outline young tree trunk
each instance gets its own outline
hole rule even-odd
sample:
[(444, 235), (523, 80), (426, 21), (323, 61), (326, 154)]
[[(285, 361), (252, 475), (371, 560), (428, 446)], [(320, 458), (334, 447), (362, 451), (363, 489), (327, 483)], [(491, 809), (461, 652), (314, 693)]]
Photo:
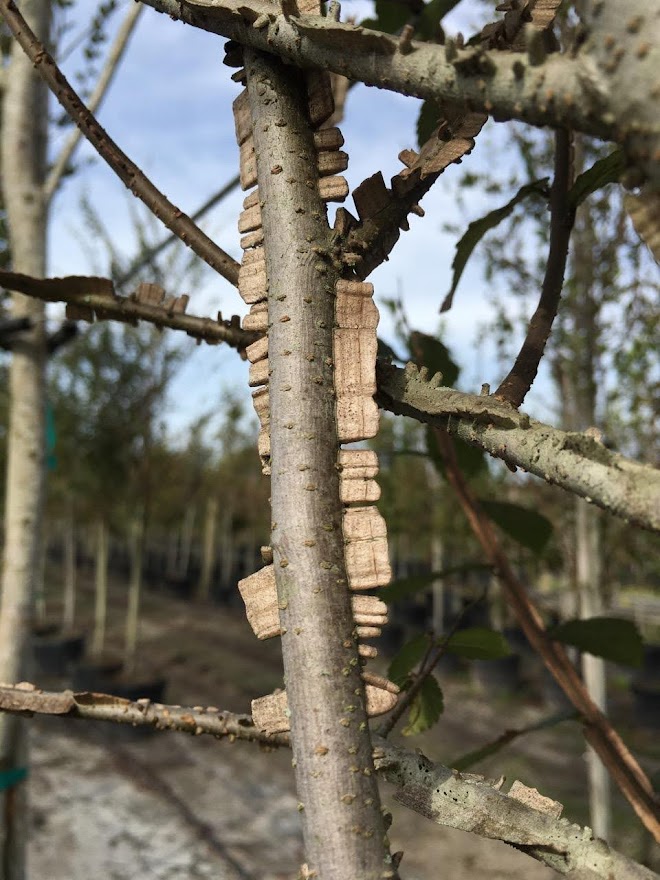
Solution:
[(335, 268), (326, 256), (331, 236), (319, 192), (315, 149), (306, 110), (303, 76), (273, 57), (245, 50), (245, 65), (257, 161), (268, 282), (270, 427), (272, 468), (272, 543), (282, 631), (282, 645), (297, 787), (308, 867), (324, 880), (374, 880), (394, 875), (388, 855), (375, 775), (345, 565), (337, 463), (338, 447), (334, 398), (333, 347)]
[[(571, 312), (573, 338), (569, 340), (570, 361), (563, 366), (569, 382), (564, 404), (569, 429), (581, 432), (597, 425), (597, 377), (601, 362), (599, 351), (601, 341), (599, 294), (597, 284), (602, 268), (596, 264), (596, 250), (595, 218), (587, 207), (583, 206), (578, 213), (573, 236), (573, 278), (566, 306)], [(575, 536), (576, 576), (581, 618), (590, 617), (602, 612), (602, 546), (598, 512), (582, 500), (577, 499)], [(591, 826), (597, 836), (608, 840), (611, 824), (611, 799), (609, 774), (591, 746), (587, 746), (587, 760)], [(604, 660), (583, 653), (582, 670), (586, 687), (592, 699), (602, 711), (606, 712), (606, 673)], [(583, 166), (582, 144), (579, 140), (576, 145), (577, 167)]]
[(233, 515), (231, 508), (229, 507), (224, 510), (221, 522), (220, 549), (220, 569), (219, 573), (221, 589), (224, 589), (231, 581), (232, 574), (235, 569), (235, 546), (233, 540), (233, 533), (232, 529)]
[(178, 574), (181, 578), (186, 577), (189, 568), (194, 527), (196, 516), (196, 504), (190, 503), (186, 509), (181, 529), (180, 551), (177, 568)]
[[(576, 500), (576, 566), (581, 618), (589, 618), (602, 614), (603, 610), (601, 579), (601, 568), (602, 548), (599, 511), (581, 499)], [(594, 750), (588, 745), (586, 755), (588, 767), (590, 815), (591, 825), (596, 836), (608, 840), (611, 832), (611, 795), (609, 774)], [(592, 699), (603, 712), (607, 711), (606, 670), (604, 659), (586, 653), (582, 654), (582, 671), (586, 687)]]
[(215, 541), (218, 510), (218, 499), (211, 496), (207, 501), (204, 528), (201, 571), (197, 591), (197, 598), (202, 601), (208, 601), (210, 593), (210, 587), (216, 556), (215, 551), (216, 545)]
[[(9, 377), (10, 395), (5, 510), (5, 538), (0, 611), (0, 680), (13, 683), (27, 676), (26, 659), (32, 620), (42, 512), (45, 445), (45, 341), (43, 304), (15, 293), (12, 299), (13, 316), (31, 318), (33, 329), (16, 338)], [(46, 215), (43, 199), (47, 135), (47, 90), (18, 44), (13, 44), (9, 68), (5, 70), (5, 86), (2, 110), (2, 178), (13, 270), (39, 277), (45, 275)], [(24, 877), (27, 815), (27, 793), (21, 781), (2, 792), (0, 803), (0, 880), (20, 880)], [(4, 771), (27, 766), (26, 721), (4, 714), (0, 716), (0, 762)], [(48, 42), (50, 19), (50, 0), (24, 0), (20, 10), (37, 34)]]
[(91, 648), (91, 653), (98, 658), (102, 654), (105, 643), (107, 608), (108, 571), (108, 532), (105, 520), (101, 518), (97, 521), (96, 534), (95, 577), (95, 606), (94, 629)]
[(71, 632), (74, 626), (75, 618), (76, 594), (76, 551), (75, 528), (73, 513), (73, 504), (70, 502), (65, 521), (64, 546), (64, 594), (62, 628), (63, 632)]
[(138, 638), (140, 598), (142, 579), (144, 539), (144, 523), (142, 517), (136, 517), (131, 527), (130, 550), (130, 578), (125, 633), (124, 662), (124, 670), (128, 675), (135, 670), (136, 651)]

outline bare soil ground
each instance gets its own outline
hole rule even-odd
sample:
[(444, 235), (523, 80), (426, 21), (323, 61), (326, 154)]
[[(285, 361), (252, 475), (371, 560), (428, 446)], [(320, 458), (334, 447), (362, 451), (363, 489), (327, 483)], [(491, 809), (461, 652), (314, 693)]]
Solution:
[[(31, 799), (33, 807), (29, 873), (34, 880), (84, 880), (96, 876), (120, 880), (167, 880), (181, 878), (287, 880), (295, 877), (303, 858), (290, 755), (284, 750), (267, 752), (253, 745), (168, 733), (136, 736), (134, 730), (65, 719), (35, 719), (32, 723)], [(278, 640), (258, 643), (239, 610), (181, 601), (162, 593), (149, 592), (144, 596), (139, 678), (166, 675), (168, 702), (190, 705), (212, 705), (238, 712), (249, 712), (250, 698), (268, 693), (282, 682)], [(395, 817), (390, 835), (394, 851), (403, 849), (402, 876), (410, 880), (486, 878), (490, 880), (546, 880), (557, 875), (509, 846), (438, 826), (393, 803), (391, 787), (383, 785), (384, 801)], [(523, 738), (473, 769), (492, 777), (504, 773), (510, 782), (517, 778), (565, 804), (565, 816), (586, 823), (584, 745), (576, 723), (567, 723)], [(444, 763), (492, 739), (509, 727), (521, 727), (550, 713), (528, 694), (504, 701), (486, 699), (466, 676), (443, 681), (446, 709), (439, 725), (428, 734), (405, 743)], [(637, 858), (657, 858), (627, 805), (615, 797), (615, 845)], [(660, 746), (649, 733), (633, 730), (625, 723), (630, 711), (625, 696), (619, 694), (616, 712), (627, 740), (651, 772), (660, 767)], [(120, 648), (125, 602), (124, 587), (116, 582), (111, 592), (109, 649)], [(83, 580), (79, 621), (88, 628), (92, 601), (90, 583)], [(48, 612), (57, 620), (58, 602), (52, 601)], [(53, 685), (46, 678), (36, 684)]]

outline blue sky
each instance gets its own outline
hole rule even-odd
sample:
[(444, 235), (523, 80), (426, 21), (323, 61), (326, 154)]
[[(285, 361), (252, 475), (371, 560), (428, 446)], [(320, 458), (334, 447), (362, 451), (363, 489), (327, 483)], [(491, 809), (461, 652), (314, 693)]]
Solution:
[[(222, 64), (224, 40), (174, 21), (146, 8), (108, 95), (98, 115), (108, 132), (174, 203), (190, 214), (237, 171), (238, 156), (230, 105), (240, 88), (230, 80), (231, 71)], [(477, 170), (491, 163), (497, 148), (497, 133), (485, 131), (462, 166), (450, 168), (423, 201), (426, 218), (411, 217), (411, 232), (403, 233), (389, 261), (372, 274), (377, 300), (401, 292), (412, 326), (433, 333), (440, 325), (439, 306), (449, 286), (456, 236), (443, 232), (443, 224), (452, 218), (454, 194), (460, 171), (471, 166)], [(49, 273), (55, 275), (107, 271), (103, 249), (85, 229), (79, 202), (87, 195), (107, 226), (119, 251), (130, 256), (135, 248), (129, 205), (133, 198), (100, 159), (95, 159), (65, 182), (54, 203), (50, 230)], [(415, 147), (415, 125), (420, 102), (360, 85), (351, 91), (342, 128), (351, 162), (346, 175), (352, 188), (379, 169), (387, 180), (402, 167), (396, 156), (405, 147)], [(204, 412), (219, 406), (224, 389), (247, 390), (247, 367), (231, 349), (203, 346), (192, 348), (190, 357), (173, 383), (167, 420), (172, 432), (184, 436), (186, 425)], [(443, 338), (462, 367), (462, 387), (477, 391), (483, 382), (497, 383), (500, 378), (492, 351), (476, 344), (478, 330), (493, 314), (478, 260), (472, 261), (465, 272), (454, 309), (443, 317)], [(191, 295), (189, 311), (196, 314), (245, 314), (246, 308), (231, 285), (207, 271), (197, 289), (181, 289)], [(236, 222), (243, 195), (238, 190), (204, 218), (203, 227), (226, 251), (241, 259)], [(480, 196), (471, 202), (469, 216), (457, 218), (461, 226), (508, 199), (501, 195), (495, 203)], [(69, 18), (79, 30), (95, 7), (94, 0), (79, 0)], [(547, 418), (548, 384), (542, 381), (534, 403), (538, 415)], [(345, 3), (344, 14), (369, 15), (370, 3)], [(393, 342), (393, 330), (387, 310), (381, 310), (381, 336)], [(460, 5), (454, 14), (454, 26), (470, 29)], [(63, 67), (69, 76), (80, 66), (80, 59), (74, 54)], [(76, 158), (95, 158), (92, 149), (83, 142)], [(127, 2), (112, 21), (112, 34), (125, 12)], [(55, 155), (63, 135), (56, 133), (50, 148)]]

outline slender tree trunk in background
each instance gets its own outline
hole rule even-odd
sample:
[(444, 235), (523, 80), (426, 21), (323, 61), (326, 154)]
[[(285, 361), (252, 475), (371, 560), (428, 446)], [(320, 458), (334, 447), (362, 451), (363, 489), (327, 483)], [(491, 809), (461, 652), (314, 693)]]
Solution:
[(175, 577), (177, 572), (177, 563), (179, 556), (179, 539), (180, 537), (178, 529), (173, 528), (169, 530), (166, 545), (166, 573), (168, 577)]
[(179, 576), (183, 578), (188, 574), (191, 554), (192, 540), (196, 515), (196, 505), (191, 503), (187, 507), (185, 512), (181, 530), (180, 551), (177, 569)]
[(130, 553), (130, 575), (128, 601), (125, 634), (124, 661), (124, 670), (128, 675), (134, 671), (138, 638), (140, 599), (142, 579), (144, 540), (144, 522), (143, 517), (136, 517), (131, 528)]
[(76, 600), (76, 551), (75, 528), (73, 513), (73, 504), (70, 502), (65, 521), (64, 542), (64, 594), (62, 628), (63, 632), (71, 632), (74, 628)]
[(45, 585), (45, 574), (49, 536), (48, 535), (46, 525), (42, 522), (35, 576), (35, 588), (34, 586), (36, 620), (39, 625), (44, 625), (47, 617), (47, 611)]
[(208, 601), (210, 594), (210, 587), (216, 556), (215, 552), (216, 544), (215, 540), (218, 514), (218, 500), (214, 497), (207, 499), (204, 528), (201, 571), (197, 591), (197, 598), (202, 601)]
[[(434, 633), (438, 635), (443, 634), (445, 627), (444, 611), (445, 601), (445, 583), (443, 577), (432, 583), (432, 624)], [(434, 533), (431, 540), (431, 565), (433, 573), (443, 570), (444, 558), (444, 542), (438, 533)]]
[(220, 547), (220, 580), (221, 588), (224, 589), (231, 581), (232, 573), (234, 570), (234, 550), (232, 526), (233, 520), (233, 514), (230, 506), (223, 513), (221, 524)]
[[(588, 618), (602, 614), (604, 608), (602, 599), (601, 562), (602, 547), (600, 525), (600, 512), (582, 499), (576, 499), (576, 543), (577, 555), (576, 562), (581, 618)], [(596, 836), (608, 840), (611, 832), (611, 798), (609, 774), (592, 748), (588, 747), (587, 756), (589, 780), (589, 793), (591, 824)], [(604, 659), (585, 653), (582, 657), (582, 670), (585, 684), (591, 697), (601, 710), (605, 712), (607, 708), (606, 669)]]
[[(5, 508), (5, 540), (0, 611), (0, 680), (11, 683), (27, 677), (26, 660), (33, 614), (35, 579), (38, 561), (43, 500), (45, 441), (45, 353), (44, 304), (15, 293), (12, 299), (13, 316), (31, 318), (34, 328), (15, 340), (9, 378), (10, 398)], [(9, 67), (5, 72), (5, 88), (2, 109), (2, 184), (8, 223), (13, 271), (41, 277), (45, 275), (47, 213), (43, 200), (47, 139), (47, 91), (21, 47), (13, 43)], [(25, 853), (28, 815), (26, 786), (21, 781), (0, 794), (0, 880), (22, 880), (25, 875)], [(26, 721), (7, 714), (0, 716), (0, 764), (5, 771), (27, 766), (28, 754)], [(40, 38), (49, 41), (50, 0), (23, 0), (20, 11)]]
[(108, 558), (108, 532), (106, 523), (104, 519), (99, 519), (96, 530), (95, 579), (95, 615), (94, 630), (91, 649), (92, 654), (96, 657), (100, 656), (104, 648), (105, 640), (107, 608)]
[[(573, 272), (568, 288), (567, 310), (572, 320), (572, 337), (568, 338), (569, 359), (561, 367), (566, 378), (564, 404), (566, 428), (581, 431), (597, 425), (597, 376), (600, 364), (601, 333), (598, 282), (603, 266), (595, 265), (597, 240), (594, 227), (595, 218), (586, 206), (578, 211), (573, 236)], [(601, 560), (603, 551), (598, 511), (581, 499), (576, 499), (575, 566), (580, 614), (582, 618), (593, 616), (603, 611)], [(609, 839), (611, 824), (611, 797), (609, 773), (592, 748), (587, 745), (587, 759), (591, 826), (598, 837)], [(604, 660), (583, 653), (582, 670), (585, 684), (592, 699), (603, 712), (607, 710), (606, 687), (606, 670)], [(579, 139), (576, 143), (576, 169), (583, 167), (582, 145)]]

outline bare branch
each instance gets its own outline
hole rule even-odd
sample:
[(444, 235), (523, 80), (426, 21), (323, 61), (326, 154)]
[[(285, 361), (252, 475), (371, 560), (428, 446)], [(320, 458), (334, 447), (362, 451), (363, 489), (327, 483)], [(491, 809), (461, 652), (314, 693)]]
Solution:
[(261, 385), (267, 382), (270, 408), (272, 547), (282, 634), (282, 651), (299, 800), (305, 805), (301, 815), (306, 856), (311, 868), (324, 878), (355, 877), (373, 880), (389, 870), (396, 877), (385, 842), (377, 783), (371, 769), (371, 748), (346, 565), (337, 456), (338, 436), (334, 337), (337, 271), (323, 251), (331, 236), (319, 190), (316, 154), (304, 80), (297, 70), (268, 54), (244, 52), (248, 96), (257, 165), (268, 289), (268, 357)]
[[(316, 66), (355, 80), (405, 94), (468, 105), (474, 111), (488, 113), (498, 120), (517, 119), (538, 126), (563, 126), (623, 145), (630, 159), (642, 169), (655, 186), (660, 185), (660, 164), (657, 160), (660, 138), (657, 123), (660, 94), (655, 88), (660, 47), (660, 20), (650, 9), (646, 0), (630, 0), (624, 17), (617, 14), (617, 4), (603, 4), (598, 0), (585, 0), (585, 41), (577, 53), (569, 55), (547, 54), (543, 33), (533, 30), (526, 53), (485, 51), (480, 47), (413, 43), (401, 54), (397, 37), (315, 16), (296, 17), (277, 12), (271, 5), (255, 0), (143, 0), (156, 9), (195, 26), (228, 37), (246, 45), (282, 56), (303, 67)], [(627, 30), (626, 21), (635, 21), (634, 29)]]
[[(90, 113), (96, 113), (111, 83), (127, 44), (144, 7), (138, 3), (134, 3), (130, 8), (119, 30), (107, 56), (106, 62), (89, 101), (88, 108)], [(76, 128), (71, 133), (49, 173), (44, 186), (44, 202), (48, 204), (56, 190), (76, 148), (82, 137), (83, 133), (80, 128)]]
[(594, 438), (581, 432), (566, 432), (537, 421), (491, 396), (480, 396), (440, 387), (436, 377), (430, 381), (411, 363), (403, 370), (379, 361), (377, 402), (385, 409), (445, 429), (451, 434), (486, 451), (490, 454), (594, 503), (608, 511), (646, 529), (660, 532), (660, 470), (628, 459), (607, 449)]
[(184, 732), (196, 735), (206, 734), (219, 738), (226, 737), (264, 743), (271, 746), (289, 746), (289, 735), (279, 734), (268, 735), (253, 726), (250, 715), (238, 715), (210, 707), (184, 708), (180, 706), (170, 706), (143, 700), (135, 702), (111, 695), (66, 690), (62, 692), (48, 692), (36, 689), (34, 685), (25, 682), (14, 686), (0, 685), (0, 707), (1, 711), (28, 715), (37, 714), (66, 716), (90, 720), (98, 720), (141, 727)]
[[(242, 330), (238, 316), (234, 316), (228, 321), (224, 321), (220, 312), (217, 320), (185, 314), (186, 297), (165, 297), (165, 291), (156, 285), (141, 285), (135, 293), (128, 297), (116, 296), (113, 283), (110, 279), (82, 276), (73, 276), (43, 280), (16, 273), (0, 272), (0, 284), (7, 288), (44, 301), (68, 303), (67, 316), (73, 319), (94, 320), (112, 319), (134, 324), (139, 320), (148, 322), (160, 327), (182, 330), (192, 337), (213, 344), (224, 342), (241, 351), (258, 338), (257, 334)], [(141, 290), (148, 291), (150, 301), (141, 300)]]
[(555, 137), (555, 174), (550, 196), (550, 247), (538, 306), (530, 321), (525, 339), (513, 367), (495, 392), (495, 396), (504, 400), (517, 408), (522, 404), (537, 374), (539, 365), (545, 349), (559, 305), (562, 290), (571, 233), (575, 217), (575, 209), (569, 198), (569, 191), (573, 181), (572, 140), (570, 133), (564, 130), (557, 130)]
[(0, 9), (9, 28), (55, 96), (101, 156), (136, 197), (140, 198), (157, 217), (204, 261), (234, 285), (238, 282), (238, 263), (207, 236), (178, 208), (169, 201), (115, 143), (99, 124), (70, 85), (50, 55), (28, 26), (12, 0), (0, 0)]
[[(487, 114), (469, 112), (465, 108), (446, 105), (438, 108), (439, 116), (434, 131), (421, 148), (419, 154), (406, 149), (398, 156), (406, 167), (391, 179), (391, 187), (375, 215), (367, 218), (357, 226), (348, 230), (343, 247), (345, 259), (360, 278), (365, 278), (386, 259), (399, 238), (399, 229), (409, 230), (408, 215), (413, 212), (420, 213), (419, 202), (447, 167), (462, 160), (474, 148), (474, 140), (487, 120)], [(532, 0), (524, 6), (514, 3), (501, 20), (486, 26), (480, 35), (482, 49), (510, 49), (519, 43), (527, 22), (532, 29), (543, 30), (549, 26), (559, 6), (559, 0), (545, 0), (542, 4)]]
[(458, 465), (453, 440), (443, 428), (435, 428), (435, 436), (438, 448), (444, 459), (447, 479), (454, 490), (473, 531), (487, 559), (494, 567), (502, 586), (504, 595), (526, 636), (573, 705), (583, 717), (584, 734), (639, 817), (656, 841), (660, 842), (660, 808), (648, 778), (604, 714), (592, 700), (577, 671), (570, 661), (563, 646), (549, 638), (538, 610), (514, 573), (500, 544), (494, 526), (465, 480)]
[[(395, 796), (400, 802), (440, 824), (472, 832), (487, 838), (503, 840), (565, 875), (606, 880), (654, 880), (657, 875), (611, 849), (604, 841), (594, 840), (589, 830), (533, 808), (519, 799), (503, 793), (494, 784), (475, 774), (459, 773), (439, 764), (434, 764), (418, 752), (411, 753), (377, 738), (374, 750), (375, 767), (388, 781), (401, 789)], [(254, 726), (249, 715), (238, 715), (212, 707), (187, 707), (164, 705), (144, 700), (133, 702), (115, 696), (85, 692), (44, 692), (27, 683), (0, 686), (0, 711), (31, 716), (35, 714), (54, 715), (186, 733), (255, 742), (267, 747), (290, 747), (290, 734), (266, 734)], [(580, 875), (573, 873), (588, 866), (592, 873)]]
[[(557, 816), (560, 805), (515, 782), (508, 795), (497, 789), (501, 781), (492, 783), (477, 775), (456, 772), (439, 764), (434, 764), (423, 755), (406, 751), (377, 739), (374, 753), (376, 768), (387, 780), (400, 788), (395, 794), (396, 800), (438, 824), (471, 832), (487, 838), (502, 840), (574, 880), (608, 880), (615, 877), (619, 880), (658, 880), (655, 873), (611, 849), (605, 841), (593, 837), (591, 829), (583, 828)], [(554, 813), (543, 810), (557, 808)]]

